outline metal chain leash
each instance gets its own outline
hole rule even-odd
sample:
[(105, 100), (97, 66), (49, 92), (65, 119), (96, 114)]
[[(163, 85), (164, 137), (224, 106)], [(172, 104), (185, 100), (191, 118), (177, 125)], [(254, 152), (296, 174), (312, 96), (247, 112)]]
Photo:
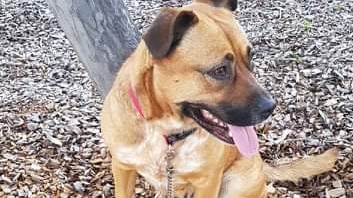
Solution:
[(173, 146), (174, 145), (168, 145), (168, 149), (166, 153), (166, 157), (165, 158), (167, 162), (166, 170), (167, 174), (167, 198), (174, 198), (174, 191), (173, 180), (174, 168), (171, 161), (175, 156), (175, 150)]

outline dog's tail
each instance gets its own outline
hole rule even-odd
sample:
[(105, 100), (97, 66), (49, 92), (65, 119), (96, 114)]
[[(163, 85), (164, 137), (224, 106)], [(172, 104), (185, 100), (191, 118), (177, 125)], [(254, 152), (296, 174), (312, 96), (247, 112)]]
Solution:
[(336, 148), (332, 148), (319, 155), (313, 156), (308, 157), (303, 159), (297, 160), (289, 164), (281, 165), (274, 167), (270, 165), (265, 163), (264, 167), (264, 171), (267, 176), (269, 180), (289, 181), (293, 181), (295, 182), (302, 178), (308, 178), (312, 176), (317, 175), (330, 170), (334, 167), (338, 155), (338, 151)]

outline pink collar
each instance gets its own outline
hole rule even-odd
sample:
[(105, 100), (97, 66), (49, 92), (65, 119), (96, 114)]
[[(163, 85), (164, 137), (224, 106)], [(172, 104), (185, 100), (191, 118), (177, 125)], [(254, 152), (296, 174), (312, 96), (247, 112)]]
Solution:
[(145, 119), (145, 117), (143, 113), (142, 108), (136, 93), (134, 89), (131, 85), (130, 83), (128, 90), (128, 93), (130, 100), (131, 101), (134, 108), (140, 115), (141, 117)]
[[(170, 135), (165, 135), (164, 137), (168, 145), (174, 145), (175, 142), (179, 141), (184, 139), (195, 132), (196, 130), (196, 128), (194, 128), (189, 130), (183, 131), (180, 133), (178, 133)], [(129, 85), (128, 92), (129, 97), (132, 104), (134, 108), (143, 119), (145, 119), (145, 117), (143, 113), (142, 108), (136, 93), (134, 89), (131, 85)]]

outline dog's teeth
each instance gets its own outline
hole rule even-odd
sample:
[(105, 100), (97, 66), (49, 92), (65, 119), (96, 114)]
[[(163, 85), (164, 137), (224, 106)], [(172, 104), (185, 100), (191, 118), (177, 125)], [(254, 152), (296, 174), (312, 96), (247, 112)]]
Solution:
[(229, 130), (228, 134), (231, 138), (232, 136), (232, 134)]
[(221, 126), (224, 126), (224, 122), (220, 121), (219, 122), (218, 124)]
[(207, 117), (210, 118), (214, 118), (213, 115), (208, 112), (207, 113)]
[(202, 109), (201, 112), (204, 117), (209, 118), (213, 116), (206, 110)]
[(201, 108), (201, 112), (204, 117), (208, 117), (208, 112), (206, 110), (202, 109)]

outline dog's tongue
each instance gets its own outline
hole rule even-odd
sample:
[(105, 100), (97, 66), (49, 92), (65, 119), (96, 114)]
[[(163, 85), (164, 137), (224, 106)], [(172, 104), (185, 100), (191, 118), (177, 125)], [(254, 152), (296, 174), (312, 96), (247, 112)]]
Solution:
[(235, 144), (243, 156), (248, 158), (254, 155), (259, 152), (258, 151), (259, 145), (257, 135), (254, 126), (241, 127), (232, 125), (228, 125), (228, 127), (231, 133)]

